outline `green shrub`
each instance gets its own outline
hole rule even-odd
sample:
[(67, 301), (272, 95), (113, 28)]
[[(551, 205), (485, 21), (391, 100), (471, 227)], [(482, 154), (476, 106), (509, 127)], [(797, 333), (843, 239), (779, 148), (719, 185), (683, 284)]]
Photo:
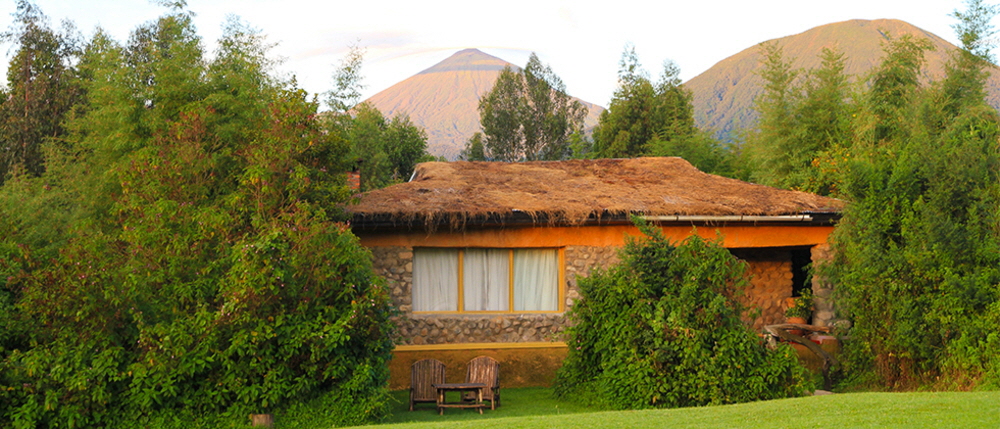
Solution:
[(786, 345), (770, 351), (740, 317), (744, 310), (733, 297), (746, 286), (745, 265), (720, 246), (693, 235), (676, 247), (661, 235), (660, 230), (638, 223), (646, 238), (629, 240), (621, 253), (621, 263), (605, 271), (598, 270), (588, 278), (579, 278), (581, 297), (570, 312), (571, 326), (568, 330), (569, 355), (557, 376), (556, 391), (559, 396), (583, 395), (596, 402), (618, 409), (691, 406), (742, 402), (802, 395), (806, 388), (805, 370), (799, 365), (794, 351)]

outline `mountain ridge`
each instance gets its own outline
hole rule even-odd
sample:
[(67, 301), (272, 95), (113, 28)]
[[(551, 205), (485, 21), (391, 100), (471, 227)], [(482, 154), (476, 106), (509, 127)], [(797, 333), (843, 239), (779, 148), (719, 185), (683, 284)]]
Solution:
[[(792, 68), (804, 70), (819, 68), (821, 50), (829, 46), (845, 54), (845, 74), (856, 82), (881, 63), (883, 43), (891, 37), (899, 37), (907, 34), (929, 40), (935, 49), (924, 53), (926, 61), (921, 73), (924, 84), (944, 77), (944, 66), (951, 52), (957, 48), (939, 36), (901, 20), (891, 19), (866, 20), (856, 19), (817, 26), (803, 32), (755, 44), (718, 62), (710, 68), (684, 83), (691, 92), (695, 120), (698, 126), (724, 141), (738, 140), (743, 130), (756, 122), (757, 115), (753, 108), (754, 99), (762, 93), (764, 81), (756, 74), (760, 67), (759, 44), (764, 43), (778, 43), (783, 49), (785, 60), (791, 60)], [(480, 128), (478, 110), (479, 98), (488, 92), (504, 67), (520, 68), (515, 65), (474, 48), (459, 50), (451, 56), (367, 99), (388, 117), (405, 112), (413, 123), (425, 129), (428, 136), (428, 150), (431, 154), (453, 160), (458, 156), (468, 138)], [(986, 84), (988, 103), (1000, 109), (1000, 70), (994, 70)], [(595, 126), (604, 107), (578, 99), (590, 110), (584, 125), (589, 128)]]
[[(892, 19), (865, 20), (855, 19), (818, 26), (800, 33), (766, 41), (761, 43), (777, 43), (782, 47), (785, 60), (792, 60), (792, 68), (806, 70), (820, 67), (819, 54), (823, 48), (834, 48), (845, 54), (845, 74), (855, 80), (863, 76), (879, 64), (883, 55), (882, 43), (890, 37), (899, 37), (907, 34), (929, 40), (935, 50), (925, 52), (925, 64), (921, 72), (924, 84), (944, 77), (944, 65), (955, 46), (938, 36), (904, 21)], [(698, 126), (723, 140), (735, 140), (743, 128), (755, 123), (757, 116), (753, 109), (753, 101), (763, 90), (763, 80), (755, 72), (760, 69), (759, 43), (720, 61), (704, 72), (685, 82), (685, 86), (692, 91), (695, 119)], [(987, 101), (995, 107), (1000, 106), (1000, 73), (994, 72), (987, 82)]]

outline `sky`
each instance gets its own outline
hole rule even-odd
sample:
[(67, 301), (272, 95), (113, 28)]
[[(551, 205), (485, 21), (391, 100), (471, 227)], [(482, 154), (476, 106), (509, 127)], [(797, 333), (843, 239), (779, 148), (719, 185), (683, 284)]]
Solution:
[[(295, 76), (299, 85), (310, 93), (322, 93), (332, 88), (332, 74), (352, 44), (365, 49), (363, 99), (432, 66), (461, 49), (475, 48), (521, 66), (534, 51), (564, 82), (570, 95), (607, 107), (616, 87), (618, 64), (625, 45), (632, 44), (649, 75), (657, 78), (668, 59), (678, 64), (685, 82), (723, 59), (768, 40), (800, 33), (816, 26), (853, 19), (899, 18), (956, 44), (951, 13), (965, 7), (962, 0), (917, 1), (913, 0), (662, 0), (646, 1), (540, 0), (468, 1), (422, 0), (342, 1), (318, 0), (187, 0), (187, 8), (196, 14), (195, 23), (207, 49), (212, 52), (228, 15), (235, 15), (277, 44), (272, 50), (272, 57), (284, 59), (278, 70), (286, 76)], [(133, 29), (164, 14), (167, 9), (147, 0), (33, 0), (57, 27), (62, 20), (71, 20), (87, 39), (98, 26), (124, 44)], [(0, 29), (10, 28), (16, 4), (15, 0), (0, 1)], [(6, 65), (14, 51), (9, 44), (2, 46), (3, 61), (0, 70), (6, 77)]]

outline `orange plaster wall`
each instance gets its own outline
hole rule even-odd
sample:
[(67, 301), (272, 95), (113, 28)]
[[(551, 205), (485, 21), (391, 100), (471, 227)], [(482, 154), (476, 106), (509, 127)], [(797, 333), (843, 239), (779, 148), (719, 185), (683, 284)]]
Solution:
[[(365, 247), (401, 246), (408, 247), (500, 247), (508, 248), (529, 247), (596, 246), (624, 246), (625, 235), (636, 236), (642, 235), (633, 225), (610, 225), (605, 226), (553, 227), (514, 227), (457, 231), (439, 231), (431, 234), (424, 232), (391, 232), (369, 233), (362, 231), (356, 232)], [(737, 225), (711, 226), (696, 226), (698, 235), (707, 239), (715, 239), (717, 231), (722, 234), (724, 247), (731, 248), (810, 246), (827, 242), (827, 237), (833, 230), (833, 226), (763, 225)], [(679, 241), (690, 236), (695, 225), (667, 225), (661, 227), (666, 237)]]

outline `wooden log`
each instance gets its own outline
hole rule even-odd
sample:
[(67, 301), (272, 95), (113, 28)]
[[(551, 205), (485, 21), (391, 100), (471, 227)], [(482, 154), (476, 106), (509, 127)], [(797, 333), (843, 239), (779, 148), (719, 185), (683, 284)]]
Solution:
[(763, 328), (771, 334), (786, 341), (797, 343), (804, 346), (822, 359), (824, 363), (822, 368), (824, 379), (824, 389), (829, 390), (832, 386), (832, 381), (830, 375), (830, 370), (837, 370), (840, 366), (839, 361), (829, 353), (824, 350), (818, 345), (810, 340), (801, 336), (790, 333), (789, 329), (797, 329), (814, 332), (822, 332), (826, 333), (830, 332), (831, 328), (812, 325), (800, 324), (787, 324), (768, 325)]

